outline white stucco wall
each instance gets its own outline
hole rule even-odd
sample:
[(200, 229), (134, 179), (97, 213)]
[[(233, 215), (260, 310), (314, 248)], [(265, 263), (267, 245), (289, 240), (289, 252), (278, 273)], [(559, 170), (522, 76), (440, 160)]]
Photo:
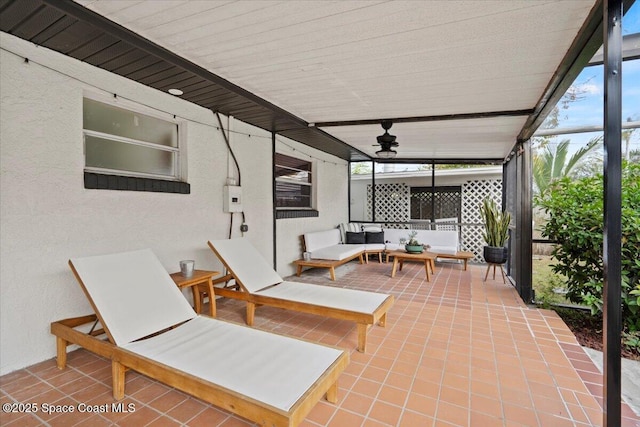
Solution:
[[(468, 181), (479, 180), (502, 180), (502, 166), (490, 166), (486, 167), (459, 169), (452, 169), (436, 170), (436, 186), (461, 186)], [(367, 207), (367, 186), (372, 184), (371, 174), (359, 176), (353, 176), (351, 180), (351, 218), (355, 221), (367, 221), (370, 217), (370, 213)], [(431, 171), (419, 171), (417, 172), (400, 172), (376, 175), (376, 184), (385, 184), (400, 183), (408, 185), (410, 187), (426, 187), (431, 186)]]
[(337, 227), (341, 222), (348, 222), (348, 163), (342, 160), (307, 146), (303, 146), (285, 138), (277, 137), (276, 151), (283, 154), (307, 160), (312, 162), (313, 179), (316, 184), (316, 207), (319, 213), (318, 217), (285, 219), (276, 219), (277, 269), (281, 276), (289, 275), (295, 273), (295, 267), (291, 262), (302, 257), (301, 236), (307, 232), (319, 231)]
[[(0, 207), (0, 364), (0, 375), (54, 357), (55, 341), (48, 329), (51, 321), (92, 313), (91, 308), (67, 265), (68, 258), (124, 251), (148, 247), (155, 252), (168, 271), (177, 271), (180, 259), (196, 259), (196, 268), (220, 270), (220, 265), (206, 245), (208, 239), (227, 238), (231, 215), (222, 212), (222, 191), (228, 175), (235, 176), (217, 121), (210, 111), (8, 35), (0, 32)], [(177, 116), (186, 122), (190, 195), (84, 189), (83, 182), (82, 98), (85, 91), (112, 95)], [(232, 130), (249, 134), (231, 133), (231, 144), (241, 166), (244, 204), (249, 231), (246, 235), (267, 259), (272, 259), (273, 225), (271, 190), (271, 134), (231, 119)], [(235, 214), (234, 236), (240, 236), (241, 214)]]

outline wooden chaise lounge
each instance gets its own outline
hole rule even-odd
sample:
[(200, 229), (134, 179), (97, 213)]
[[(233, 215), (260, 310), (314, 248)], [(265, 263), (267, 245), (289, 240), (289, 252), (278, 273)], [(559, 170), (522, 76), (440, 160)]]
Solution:
[[(118, 254), (74, 259), (68, 262), (97, 314), (51, 323), (51, 331), (57, 338), (58, 368), (64, 368), (66, 363), (66, 346), (76, 344), (112, 360), (113, 394), (118, 401), (124, 397), (125, 371), (132, 369), (263, 426), (297, 426), (324, 395), (331, 403), (337, 400), (337, 379), (349, 362), (349, 354), (342, 350), (266, 332), (196, 314), (178, 289), (153, 253), (147, 250)], [(96, 329), (86, 330), (93, 322)]]
[(256, 305), (265, 305), (356, 322), (358, 331), (358, 351), (366, 352), (366, 341), (368, 328), (374, 324), (385, 325), (387, 313), (395, 301), (392, 295), (349, 289), (295, 282), (284, 281), (249, 242), (245, 237), (227, 240), (214, 240), (207, 243), (231, 274), (215, 281), (224, 283), (234, 278), (237, 286), (233, 287), (214, 288), (215, 295), (247, 301), (246, 320), (248, 325), (253, 325)]

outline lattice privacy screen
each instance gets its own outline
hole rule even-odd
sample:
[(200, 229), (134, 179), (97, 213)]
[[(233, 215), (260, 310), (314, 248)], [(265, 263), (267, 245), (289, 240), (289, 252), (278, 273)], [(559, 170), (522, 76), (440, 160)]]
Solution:
[(473, 261), (484, 262), (482, 251), (485, 244), (482, 234), (483, 230), (482, 219), (480, 213), (480, 206), (483, 200), (487, 197), (493, 198), (500, 207), (502, 200), (502, 180), (475, 180), (473, 181), (467, 181), (462, 188), (462, 218), (461, 222), (467, 224), (479, 224), (477, 225), (466, 225), (461, 227), (461, 250), (473, 252), (476, 255)]
[[(482, 220), (480, 214), (480, 206), (485, 197), (492, 197), (500, 206), (502, 198), (502, 180), (473, 180), (462, 184), (461, 193), (451, 192), (442, 192), (436, 193), (436, 205), (442, 206), (441, 217), (448, 217), (457, 218), (460, 211), (460, 222), (466, 225), (452, 227), (460, 229), (460, 250), (476, 253), (474, 261), (479, 262), (484, 262), (482, 251), (485, 244), (482, 234), (483, 230)], [(376, 184), (376, 209), (375, 214), (376, 222), (389, 222), (389, 224), (381, 224), (386, 228), (430, 228), (430, 224), (424, 224), (424, 227), (411, 223), (410, 214), (410, 201), (412, 196), (410, 187), (404, 183)], [(372, 185), (367, 185), (367, 212), (371, 212), (372, 206)], [(452, 206), (459, 203), (459, 209)], [(372, 220), (369, 213), (367, 221)]]
[[(404, 222), (409, 220), (410, 194), (410, 187), (404, 183), (392, 183), (388, 184), (375, 184), (376, 191), (375, 196), (376, 200), (375, 221)], [(370, 183), (367, 187), (367, 220), (371, 220), (370, 213), (372, 210), (372, 186)]]
[[(459, 222), (461, 201), (460, 187), (455, 188), (447, 187), (447, 190), (442, 189), (435, 187), (435, 193), (432, 193), (430, 188), (418, 187), (413, 187), (411, 190), (411, 219), (431, 219), (432, 206), (435, 206), (434, 218), (456, 218), (455, 222)], [(432, 203), (432, 195), (434, 200)]]

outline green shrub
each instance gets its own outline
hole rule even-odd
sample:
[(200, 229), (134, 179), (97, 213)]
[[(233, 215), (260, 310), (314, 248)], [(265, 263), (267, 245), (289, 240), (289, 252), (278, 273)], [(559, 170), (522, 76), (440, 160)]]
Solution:
[[(589, 305), (593, 313), (601, 313), (603, 305), (603, 227), (604, 223), (603, 208), (603, 180), (602, 175), (574, 180), (565, 178), (554, 181), (544, 195), (537, 197), (535, 201), (549, 216), (548, 222), (542, 227), (542, 236), (558, 242), (552, 254), (557, 261), (552, 270), (566, 277), (567, 297), (572, 302)], [(622, 313), (625, 330), (631, 332), (640, 330), (640, 164), (625, 164), (623, 168), (622, 187), (622, 246), (621, 250), (622, 270)]]
[(571, 302), (565, 298), (566, 286), (566, 279), (552, 271), (553, 266), (548, 263), (547, 256), (539, 260), (534, 260), (533, 267), (533, 288), (535, 291), (535, 300), (537, 304), (545, 308), (550, 308), (556, 304), (566, 304)]

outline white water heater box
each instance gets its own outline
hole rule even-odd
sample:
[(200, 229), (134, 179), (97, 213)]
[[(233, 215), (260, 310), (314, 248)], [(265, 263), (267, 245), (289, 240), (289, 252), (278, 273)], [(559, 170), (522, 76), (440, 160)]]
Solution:
[(224, 186), (223, 193), (223, 208), (224, 212), (243, 212), (242, 203), (242, 191), (240, 186)]

